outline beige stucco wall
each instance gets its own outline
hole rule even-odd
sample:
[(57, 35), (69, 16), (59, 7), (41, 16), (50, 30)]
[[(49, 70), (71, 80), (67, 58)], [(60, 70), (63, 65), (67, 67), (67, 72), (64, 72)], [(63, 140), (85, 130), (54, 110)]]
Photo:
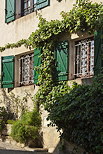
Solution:
[[(61, 19), (60, 12), (63, 11), (69, 11), (72, 7), (76, 0), (63, 0), (60, 2), (59, 2), (56, 0), (50, 0), (50, 6), (47, 7), (36, 12), (34, 12), (30, 14), (20, 18), (8, 24), (5, 23), (5, 0), (1, 0), (0, 7), (0, 46), (3, 46), (8, 43), (14, 43), (22, 39), (25, 39), (29, 37), (29, 35), (37, 29), (38, 22), (39, 22), (37, 17), (39, 13), (49, 21), (55, 19)], [(56, 151), (54, 150), (59, 143), (59, 137), (58, 139), (59, 134), (57, 132), (55, 128), (51, 127), (48, 128), (47, 123), (48, 125), (47, 119), (46, 121), (47, 114), (48, 113), (43, 110), (42, 111), (42, 127), (44, 142), (44, 147), (50, 148), (48, 149), (51, 151)], [(20, 96), (22, 100), (25, 92), (26, 91), (32, 95), (33, 95), (37, 92), (38, 88), (39, 87), (34, 87), (34, 85), (32, 85), (30, 86), (17, 87), (15, 88), (10, 92), (13, 92), (16, 96)], [(29, 52), (29, 50), (22, 46), (22, 47), (15, 49), (17, 48), (11, 49), (6, 49), (4, 52), (0, 53), (0, 57), (3, 56), (16, 55), (21, 54), (27, 52)], [(33, 103), (31, 99), (29, 99), (27, 104), (30, 110), (34, 109), (33, 108)], [(73, 52), (71, 52), (70, 66), (71, 70), (73, 70), (73, 66), (71, 62), (73, 61)], [(0, 90), (0, 95), (2, 100), (4, 100), (4, 96), (2, 92), (2, 90)], [(78, 38), (78, 36), (73, 34), (70, 38), (74, 39)], [(18, 76), (16, 69), (15, 68), (16, 78), (15, 83), (17, 82)], [(73, 47), (73, 42), (71, 42), (71, 46), (70, 47), (72, 51), (74, 50)], [(6, 89), (6, 92), (7, 96), (11, 93)], [(103, 2), (103, 0), (93, 0), (99, 2)], [(70, 37), (69, 36), (65, 36), (69, 41)], [(71, 71), (70, 78), (72, 78), (72, 73)], [(78, 80), (79, 83), (81, 83), (81, 80)], [(17, 64), (16, 67), (18, 67)], [(1, 66), (1, 62), (0, 64)]]
[(56, 1), (58, 0), (51, 0), (50, 2), (50, 6), (44, 8), (36, 12), (34, 12), (30, 14), (20, 18), (8, 24), (5, 23), (5, 1), (3, 0), (1, 0), (0, 11), (0, 35), (2, 39), (0, 39), (0, 46), (1, 46), (9, 42), (15, 42), (23, 38), (28, 38), (31, 33), (37, 29), (38, 21), (38, 17), (37, 19), (38, 13), (39, 13), (48, 20), (58, 19), (62, 18), (60, 16), (60, 12), (63, 11), (68, 11), (70, 10), (72, 6), (75, 1), (76, 0), (64, 0), (61, 2)]
[[(28, 38), (32, 32), (34, 32), (37, 28), (38, 22), (39, 22), (37, 17), (39, 13), (42, 14), (43, 17), (50, 21), (50, 20), (57, 19), (61, 19), (60, 12), (63, 11), (68, 11), (72, 8), (75, 3), (76, 0), (63, 0), (60, 2), (59, 2), (56, 0), (50, 0), (50, 6), (46, 7), (42, 9), (22, 17), (8, 24), (5, 23), (5, 0), (1, 0), (0, 11), (0, 46), (4, 46), (5, 44), (19, 41), (19, 40)], [(18, 49), (7, 50), (0, 54), (3, 55), (12, 54), (14, 55), (22, 52), (29, 51), (23, 47), (22, 47)], [(93, 0), (91, 1), (103, 2), (103, 0)]]

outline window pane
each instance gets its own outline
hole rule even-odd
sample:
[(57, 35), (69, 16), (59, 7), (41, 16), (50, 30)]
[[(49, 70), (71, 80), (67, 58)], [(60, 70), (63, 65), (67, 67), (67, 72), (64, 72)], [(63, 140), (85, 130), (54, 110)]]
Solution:
[(20, 78), (20, 85), (28, 85), (33, 83), (34, 82), (33, 79), (34, 76), (33, 73), (34, 72), (33, 69), (34, 71), (33, 66), (34, 68), (33, 64), (33, 60), (34, 54), (32, 53), (33, 54), (28, 54), (20, 57), (19, 61), (20, 63), (20, 74), (19, 72)]
[(30, 0), (28, 2), (28, 7), (30, 7)]
[(34, 12), (36, 9), (36, 4), (37, 0), (33, 0), (33, 4)]
[(76, 42), (75, 45), (75, 66), (74, 66), (75, 68), (74, 73), (75, 71), (74, 75), (77, 77), (88, 77), (94, 74), (93, 67), (94, 69), (94, 42), (93, 38), (89, 38), (87, 39), (81, 40)]
[(27, 7), (27, 3), (25, 1), (24, 5), (24, 9), (28, 8)]
[(37, 0), (33, 0), (33, 3), (36, 4)]
[(24, 3), (24, 11), (23, 9), (24, 15), (26, 15), (32, 12), (31, 7), (31, 0), (26, 0)]

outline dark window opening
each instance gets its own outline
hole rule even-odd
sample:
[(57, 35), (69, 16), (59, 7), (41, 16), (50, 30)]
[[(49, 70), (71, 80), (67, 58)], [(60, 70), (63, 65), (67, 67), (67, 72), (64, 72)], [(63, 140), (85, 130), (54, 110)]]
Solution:
[(22, 5), (22, 15), (24, 16), (31, 13), (36, 10), (36, 0), (23, 0)]

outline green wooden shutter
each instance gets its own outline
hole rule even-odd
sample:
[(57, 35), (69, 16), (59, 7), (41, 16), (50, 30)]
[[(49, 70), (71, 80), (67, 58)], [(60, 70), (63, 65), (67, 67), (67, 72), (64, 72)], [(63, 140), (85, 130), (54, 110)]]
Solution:
[(8, 23), (14, 20), (15, 20), (15, 0), (6, 0), (5, 14), (5, 22)]
[(68, 72), (69, 70), (68, 71), (69, 67), (68, 69), (69, 57), (68, 58), (69, 53), (68, 55), (69, 49), (68, 51), (69, 47), (68, 41), (61, 41), (63, 42), (59, 42), (55, 50), (55, 57), (56, 63), (57, 77), (58, 81), (67, 80), (68, 80)]
[(97, 75), (101, 73), (103, 65), (103, 30), (98, 30), (100, 31), (95, 31), (94, 36), (94, 74)]
[(37, 84), (38, 83), (38, 79), (39, 73), (35, 68), (36, 67), (40, 65), (41, 63), (41, 58), (40, 57), (41, 53), (41, 49), (37, 48), (35, 50), (34, 48), (34, 84)]
[(43, 8), (49, 5), (49, 0), (37, 0), (36, 3), (36, 8), (39, 9)]
[(1, 87), (4, 88), (13, 88), (14, 86), (14, 56), (7, 56), (5, 57), (1, 57), (1, 67), (2, 65), (1, 70)]

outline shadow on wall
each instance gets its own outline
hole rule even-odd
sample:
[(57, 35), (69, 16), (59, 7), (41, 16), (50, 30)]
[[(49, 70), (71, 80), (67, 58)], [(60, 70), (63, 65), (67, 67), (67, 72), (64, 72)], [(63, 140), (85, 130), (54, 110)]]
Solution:
[(13, 118), (12, 116), (13, 119), (18, 119), (23, 112), (27, 110), (28, 110), (28, 106), (27, 105), (28, 99), (31, 99), (32, 101), (32, 97), (31, 94), (30, 94), (25, 91), (25, 93), (23, 97), (21, 98), (20, 96), (16, 95), (11, 91), (10, 93), (7, 93), (5, 89), (1, 88), (3, 89), (1, 89), (3, 98), (0, 100), (0, 103), (4, 105), (6, 108), (6, 109), (8, 112), (13, 114)]
[(61, 2), (63, 0), (58, 0), (56, 1)]
[(61, 140), (56, 147), (52, 154), (85, 154), (85, 151), (82, 149), (71, 143), (69, 143), (66, 141), (65, 140)]

